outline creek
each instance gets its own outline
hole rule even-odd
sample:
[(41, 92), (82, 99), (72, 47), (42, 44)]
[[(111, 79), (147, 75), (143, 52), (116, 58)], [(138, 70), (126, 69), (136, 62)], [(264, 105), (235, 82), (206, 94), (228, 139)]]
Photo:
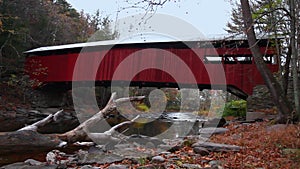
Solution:
[[(171, 139), (181, 138), (189, 134), (197, 134), (199, 131), (199, 121), (204, 121), (204, 119), (192, 113), (182, 112), (170, 112), (172, 113), (154, 114), (156, 113), (150, 114), (145, 114), (141, 115), (138, 122), (126, 128), (121, 131), (124, 135), (130, 136), (135, 135), (143, 135), (143, 136), (159, 138), (160, 140), (164, 139), (168, 139), (173, 140)], [(29, 152), (25, 150), (22, 152), (16, 152), (12, 154), (6, 154), (0, 155), (0, 166), (7, 164), (18, 162), (22, 162), (28, 159), (34, 159), (40, 161), (45, 161), (45, 157), (48, 152)], [(59, 150), (66, 153), (70, 153), (70, 154), (74, 153), (80, 149), (85, 149), (90, 148), (83, 146), (69, 146)]]

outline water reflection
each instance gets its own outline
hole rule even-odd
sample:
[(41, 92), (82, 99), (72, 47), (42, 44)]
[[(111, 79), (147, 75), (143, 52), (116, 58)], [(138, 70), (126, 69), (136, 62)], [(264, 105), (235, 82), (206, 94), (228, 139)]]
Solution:
[(162, 136), (168, 138), (174, 138), (183, 137), (189, 134), (197, 134), (200, 126), (199, 125), (199, 121), (204, 121), (199, 116), (192, 113), (182, 112), (173, 112), (169, 113), (164, 113), (160, 115), (158, 114), (151, 114), (141, 115), (141, 117), (132, 125), (126, 128), (121, 129), (120, 132), (124, 132), (122, 133), (126, 135), (131, 135), (135, 134), (149, 136), (149, 137), (153, 137)]

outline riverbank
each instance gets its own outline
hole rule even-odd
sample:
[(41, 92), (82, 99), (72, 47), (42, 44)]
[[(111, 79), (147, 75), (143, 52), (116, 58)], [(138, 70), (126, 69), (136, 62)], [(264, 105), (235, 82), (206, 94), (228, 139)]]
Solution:
[[(28, 160), (24, 162), (13, 164), (3, 167), (7, 169), (25, 166), (38, 167), (59, 168), (108, 168), (112, 169), (135, 168), (189, 168), (219, 168), (257, 168), (274, 169), (278, 168), (291, 169), (297, 169), (300, 165), (300, 125), (272, 125), (267, 121), (262, 122), (250, 123), (232, 123), (225, 128), (229, 129), (225, 133), (214, 135), (201, 146), (197, 146), (201, 141), (199, 136), (191, 136), (177, 142), (173, 139), (174, 146), (166, 151), (156, 153), (157, 149), (150, 146), (147, 148), (140, 148), (125, 144), (118, 145), (118, 149), (104, 152), (101, 148), (93, 146), (87, 149), (81, 149), (73, 152), (73, 153), (55, 150), (48, 153), (45, 158), (46, 162), (40, 161)], [(123, 152), (128, 156), (120, 156)], [(220, 143), (221, 147), (217, 144), (213, 143)], [(232, 145), (228, 147), (223, 147), (227, 145)], [(207, 143), (213, 144), (208, 146)]]
[[(20, 163), (12, 164), (2, 168), (18, 168), (26, 166), (37, 168), (45, 167), (52, 168), (66, 167), (71, 168), (120, 168), (118, 169), (127, 168), (212, 168), (216, 167), (221, 168), (296, 168), (300, 165), (300, 125), (274, 125), (269, 121), (262, 121), (264, 122), (246, 123), (233, 122), (225, 127), (229, 130), (224, 133), (212, 136), (206, 141), (216, 143), (238, 146), (241, 149), (230, 151), (217, 151), (208, 147), (195, 146), (196, 143), (202, 140), (200, 136), (187, 137), (181, 141), (175, 143), (165, 151), (156, 151), (150, 142), (147, 148), (130, 147), (130, 145), (123, 144), (120, 148), (127, 151), (124, 152), (134, 154), (136, 158), (120, 157), (114, 155), (110, 156), (113, 152), (95, 148), (95, 146), (90, 146), (82, 148), (78, 147), (70, 151), (67, 149), (54, 150), (40, 154), (35, 154), (27, 152), (30, 156), (26, 158), (32, 158), (39, 161), (20, 159)], [(16, 118), (16, 111), (34, 109), (30, 104), (23, 100), (21, 89), (15, 86), (10, 86), (6, 84), (1, 84), (2, 90), (0, 94), (0, 109), (1, 115), (5, 115)], [(149, 153), (146, 157), (138, 153)], [(15, 122), (9, 122), (14, 126)], [(102, 157), (112, 157), (116, 158), (104, 158)], [(98, 154), (98, 159), (94, 156)], [(89, 156), (89, 161), (86, 160)]]

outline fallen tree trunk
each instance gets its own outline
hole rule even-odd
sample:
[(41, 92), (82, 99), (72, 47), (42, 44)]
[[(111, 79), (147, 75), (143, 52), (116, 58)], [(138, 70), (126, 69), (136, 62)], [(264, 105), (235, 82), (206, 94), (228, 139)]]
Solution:
[(25, 153), (34, 153), (47, 151), (51, 150), (55, 148), (58, 148), (65, 144), (61, 140), (56, 137), (48, 136), (49, 135), (40, 134), (34, 131), (30, 130), (21, 130), (23, 131), (19, 131), (4, 133), (0, 133), (0, 158), (2, 154), (3, 155), (7, 156), (5, 155), (20, 153), (20, 154)]
[[(105, 108), (100, 111), (74, 129), (65, 133), (61, 134), (41, 134), (37, 132), (38, 128), (42, 127), (47, 124), (56, 121), (60, 117), (63, 111), (59, 111), (53, 115), (52, 114), (45, 118), (33, 124), (20, 129), (14, 132), (10, 132), (0, 133), (0, 155), (18, 152), (29, 151), (37, 152), (38, 151), (44, 151), (65, 146), (67, 144), (71, 144), (76, 142), (85, 141), (91, 141), (91, 139), (86, 132), (86, 128), (95, 124), (113, 112), (117, 111), (117, 105), (125, 102), (134, 101), (140, 101), (146, 98), (142, 96), (138, 97), (115, 99), (116, 95), (117, 94), (113, 93), (110, 99)], [(123, 126), (134, 122), (138, 117), (136, 117), (130, 121), (126, 121), (119, 124), (113, 127), (109, 130), (105, 132), (101, 133), (97, 133), (97, 139), (102, 139), (108, 141), (118, 139), (117, 136), (113, 136), (113, 133), (119, 128)]]
[[(50, 114), (52, 114), (58, 111), (54, 108), (37, 108), (37, 110), (27, 110), (22, 108), (18, 108), (14, 110), (0, 110), (0, 121), (1, 125), (0, 132), (13, 132), (23, 127), (27, 124), (31, 124), (41, 120), (45, 118)], [(64, 111), (57, 121), (49, 123), (47, 125), (38, 128), (38, 132), (43, 134), (56, 133), (64, 133), (73, 129), (79, 125), (80, 124), (75, 112), (73, 111)], [(67, 125), (64, 124), (69, 124)]]
[(14, 132), (6, 132), (0, 133), (0, 155), (5, 155), (18, 152), (19, 153), (26, 153), (31, 152), (33, 153), (37, 152), (41, 152), (51, 150), (54, 148), (58, 148), (63, 146), (67, 143), (65, 142), (64, 142), (54, 135), (49, 135), (41, 134), (37, 132), (38, 128), (57, 120), (57, 118), (61, 115), (63, 111), (61, 110), (59, 111), (53, 115), (52, 114), (41, 120), (31, 125), (26, 126)]

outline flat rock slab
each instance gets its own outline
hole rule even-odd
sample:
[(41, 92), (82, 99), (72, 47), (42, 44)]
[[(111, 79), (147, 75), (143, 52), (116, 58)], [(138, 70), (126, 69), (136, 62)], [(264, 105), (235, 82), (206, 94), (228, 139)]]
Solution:
[(258, 119), (272, 119), (276, 117), (276, 115), (269, 114), (262, 112), (247, 112), (246, 115), (246, 121), (256, 121)]
[(143, 151), (137, 151), (137, 149), (135, 148), (126, 148), (124, 149), (119, 149), (113, 150), (113, 153), (121, 157), (128, 159), (134, 159), (138, 160), (138, 159), (150, 157), (154, 155), (154, 151), (153, 151), (150, 149), (146, 149)]
[(200, 166), (202, 165), (194, 164), (184, 164), (183, 163), (182, 168), (193, 169), (204, 169)]
[(78, 164), (93, 164), (95, 163), (100, 164), (110, 163), (119, 162), (123, 160), (125, 158), (118, 155), (110, 153), (106, 153), (100, 150), (99, 151), (89, 152), (83, 152), (83, 151), (78, 154), (79, 156)]
[(265, 129), (269, 132), (275, 132), (286, 129), (287, 125), (283, 124), (277, 124), (269, 126)]
[(130, 167), (126, 165), (119, 165), (113, 164), (109, 166), (108, 169), (129, 169)]
[(42, 169), (40, 168), (45, 169), (56, 169), (59, 167), (55, 165), (40, 164), (42, 165), (32, 165), (25, 162), (18, 162), (20, 163), (15, 163), (0, 167), (2, 168), (0, 169)]
[(209, 155), (209, 151), (205, 148), (201, 147), (194, 147), (193, 149), (194, 153), (199, 154), (202, 156), (204, 156)]
[(219, 134), (223, 134), (228, 131), (230, 130), (226, 128), (217, 128), (213, 127), (209, 127), (207, 128), (201, 128), (199, 131), (200, 135), (210, 135)]
[(205, 148), (209, 151), (214, 152), (227, 152), (236, 151), (240, 151), (241, 148), (238, 146), (225, 144), (221, 144), (209, 142), (204, 142), (200, 141), (200, 142), (195, 143), (191, 146), (194, 147), (201, 147)]

